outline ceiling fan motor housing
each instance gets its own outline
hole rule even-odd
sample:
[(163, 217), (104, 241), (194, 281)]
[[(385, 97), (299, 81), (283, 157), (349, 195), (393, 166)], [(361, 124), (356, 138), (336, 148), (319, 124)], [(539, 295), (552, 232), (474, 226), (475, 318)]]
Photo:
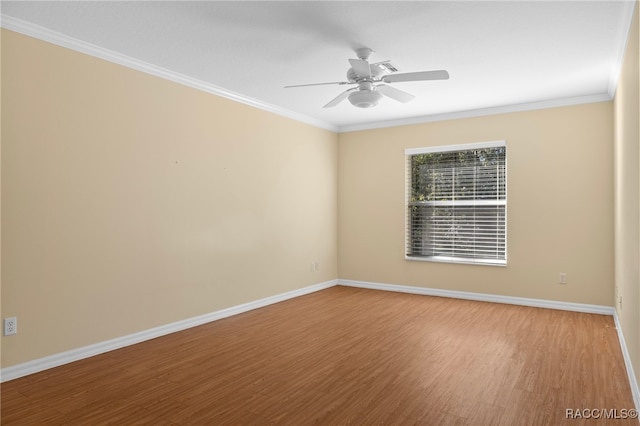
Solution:
[[(366, 79), (379, 80), (383, 75), (388, 74), (377, 64), (370, 64), (371, 75), (370, 79), (368, 76)], [(346, 75), (348, 82), (358, 82), (363, 80), (363, 78), (358, 76), (353, 69), (354, 68), (349, 68)]]

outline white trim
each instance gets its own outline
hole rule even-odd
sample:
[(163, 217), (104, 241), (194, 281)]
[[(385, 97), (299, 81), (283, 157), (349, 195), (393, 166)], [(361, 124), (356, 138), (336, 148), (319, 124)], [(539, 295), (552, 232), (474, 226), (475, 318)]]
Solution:
[(613, 307), (608, 306), (584, 304), (578, 303), (508, 296), (460, 291), (390, 284), (361, 281), (341, 279), (338, 279), (338, 285), (388, 291), (461, 299), (535, 307), (580, 312), (607, 315), (613, 315), (614, 311)]
[(413, 155), (444, 152), (462, 151), (478, 149), (482, 149), (502, 147), (506, 147), (506, 140), (495, 141), (461, 144), (435, 146), (429, 147), (407, 148), (405, 150), (405, 155)]
[(634, 402), (636, 410), (640, 409), (640, 389), (634, 373), (633, 366), (631, 361), (631, 357), (628, 350), (624, 337), (621, 325), (619, 321), (619, 318), (616, 310), (615, 309), (613, 314), (615, 325), (617, 332), (623, 357), (625, 364), (627, 373), (632, 395)]
[(388, 291), (499, 303), (609, 315), (613, 315), (620, 342), (634, 401), (636, 408), (640, 408), (640, 393), (616, 311), (613, 307), (506, 296), (438, 289), (341, 279), (337, 279), (298, 289), (232, 307), (125, 336), (4, 368), (0, 370), (0, 383), (15, 379), (134, 344), (252, 310), (338, 285)]
[(119, 53), (57, 32), (29, 22), (2, 14), (0, 18), (0, 27), (20, 33), (47, 42), (139, 71), (189, 87), (225, 98), (310, 125), (335, 132), (339, 131), (338, 127), (330, 123), (248, 97), (174, 71), (151, 64)]
[(636, 0), (630, 1), (626, 0), (624, 5), (625, 9), (621, 15), (621, 21), (619, 26), (618, 24), (618, 42), (614, 44), (619, 47), (614, 56), (615, 60), (612, 66), (607, 92), (612, 99), (614, 98), (622, 69), (623, 62), (626, 49), (630, 35), (631, 26), (634, 15), (636, 4)]
[[(507, 219), (507, 200), (474, 200), (438, 201), (427, 201), (411, 202), (411, 170), (412, 158), (417, 155), (425, 154), (440, 153), (475, 150), (491, 148), (506, 148), (507, 144), (505, 139), (492, 141), (449, 145), (432, 146), (411, 148), (405, 148), (405, 182), (406, 186), (405, 191), (405, 236), (407, 249), (410, 244), (410, 234), (409, 229), (411, 225), (409, 211), (412, 206), (505, 206), (505, 227)], [(405, 260), (412, 261), (453, 263), (460, 264), (470, 264), (505, 267), (507, 264), (507, 242), (505, 233), (505, 259), (495, 259), (469, 258), (450, 256), (413, 256), (405, 253)], [(507, 160), (505, 153), (504, 164), (505, 178), (507, 171)], [(505, 196), (507, 188), (505, 179)]]
[(204, 324), (297, 297), (322, 290), (337, 285), (337, 279), (321, 283), (279, 294), (206, 314), (157, 327), (106, 341), (79, 348), (1, 369), (0, 374), (0, 382), (4, 382), (100, 354), (162, 336)]
[(405, 254), (405, 260), (411, 261), (428, 262), (442, 263), (478, 265), (484, 266), (488, 266), (507, 267), (507, 260), (485, 259), (479, 259), (458, 257), (442, 256), (433, 256), (427, 257), (411, 256)]
[(417, 201), (409, 203), (412, 206), (463, 206), (467, 207), (482, 206), (506, 206), (506, 200), (498, 199), (466, 199), (461, 200), (445, 200), (423, 201)]
[(392, 120), (380, 121), (372, 123), (368, 123), (340, 126), (337, 133), (343, 133), (357, 131), (419, 124), (442, 121), (502, 114), (560, 107), (602, 102), (607, 102), (613, 99), (609, 94), (598, 94), (556, 99), (527, 103), (492, 107), (463, 111), (414, 117)]
[(182, 74), (147, 63), (136, 59), (60, 33), (26, 21), (6, 15), (0, 13), (0, 27), (82, 53), (133, 69), (189, 87), (229, 99), (316, 127), (339, 133), (426, 123), (508, 113), (600, 102), (611, 101), (613, 97), (611, 86), (617, 84), (619, 71), (615, 72), (609, 84), (610, 88), (608, 94), (597, 94), (520, 104), (499, 106), (447, 113), (420, 116), (393, 120), (388, 120), (357, 124), (340, 126), (248, 97)]
[(636, 410), (640, 410), (640, 389), (634, 373), (633, 367), (616, 310), (611, 306), (596, 305), (527, 298), (468, 292), (438, 289), (401, 285), (397, 285), (342, 279), (338, 279), (338, 285), (370, 289), (433, 296), (498, 303), (562, 310), (605, 315), (612, 315), (613, 317), (619, 341)]

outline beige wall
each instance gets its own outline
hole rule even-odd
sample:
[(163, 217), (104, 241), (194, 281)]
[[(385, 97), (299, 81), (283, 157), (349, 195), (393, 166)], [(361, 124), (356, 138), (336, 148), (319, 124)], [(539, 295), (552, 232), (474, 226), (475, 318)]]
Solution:
[[(613, 306), (613, 114), (611, 101), (578, 106), (490, 116), (341, 134), (339, 141), (339, 213), (338, 226), (339, 278), (346, 279), (602, 305)], [(404, 258), (405, 148), (459, 144), (506, 139), (508, 168), (508, 267), (500, 267), (409, 261)], [(567, 273), (567, 285), (557, 284), (560, 271)]]
[(640, 106), (639, 85), (640, 81), (639, 64), (639, 41), (640, 37), (638, 3), (635, 11), (623, 64), (614, 102), (615, 108), (615, 251), (616, 255), (615, 282), (615, 295), (616, 305), (622, 330), (637, 379), (640, 383), (640, 265), (639, 261), (640, 251), (640, 133), (639, 122)]
[[(4, 30), (2, 34), (2, 263), (2, 317), (18, 316), (20, 334), (2, 338), (2, 368), (339, 277), (348, 279), (603, 305), (614, 304), (613, 103), (603, 103), (347, 133), (339, 135)], [(405, 261), (404, 256), (404, 148), (506, 140), (508, 148), (508, 267), (496, 267)], [(568, 285), (557, 285), (558, 273), (567, 272)], [(311, 261), (320, 261), (320, 272), (309, 272)]]
[[(2, 134), (2, 103), (0, 100), (0, 318), (2, 318), (2, 307), (1, 309), (2, 293), (1, 291), (2, 287), (2, 257), (1, 250), (2, 233), (1, 218), (2, 214), (1, 187), (2, 187), (1, 180), (2, 182), (1, 175), (2, 175), (1, 171)], [(1, 47), (0, 49), (0, 99), (1, 101), (2, 92), (1, 90), (2, 86), (1, 82), (2, 68), (2, 60)], [(2, 365), (2, 340), (0, 337), (0, 368)], [(3, 33), (0, 29), (0, 48), (2, 44), (2, 35)]]
[[(2, 367), (9, 366), (337, 278), (337, 134), (310, 126), (5, 30), (2, 36), (2, 317), (18, 316), (20, 334), (2, 338)], [(321, 263), (319, 272), (309, 272), (312, 260)]]

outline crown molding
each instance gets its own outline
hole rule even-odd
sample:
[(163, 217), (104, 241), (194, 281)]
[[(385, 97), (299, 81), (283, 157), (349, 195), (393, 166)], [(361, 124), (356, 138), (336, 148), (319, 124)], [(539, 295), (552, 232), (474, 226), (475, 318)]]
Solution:
[(0, 27), (56, 45), (132, 69), (177, 83), (182, 85), (225, 98), (313, 126), (332, 131), (337, 133), (338, 127), (330, 123), (288, 110), (214, 85), (165, 68), (160, 67), (75, 38), (20, 19), (2, 14), (0, 18)]
[(339, 127), (338, 132), (342, 133), (365, 130), (420, 124), (433, 122), (485, 116), (542, 109), (546, 109), (592, 103), (612, 101), (613, 97), (606, 93), (600, 94), (548, 100), (537, 102), (500, 106), (448, 113), (422, 116), (360, 124), (343, 126)]
[[(116, 52), (14, 17), (0, 14), (0, 27), (101, 59), (218, 96), (222, 97), (316, 127), (339, 133), (376, 129), (492, 115), (577, 105), (591, 103), (611, 101), (615, 93), (621, 65), (624, 58), (625, 43), (617, 54), (618, 61), (611, 74), (607, 93), (549, 100), (535, 102), (492, 107), (390, 120), (377, 121), (351, 125), (338, 126), (324, 121), (239, 94), (211, 84)], [(620, 37), (628, 39), (631, 19), (626, 24), (621, 26)], [(629, 1), (624, 3), (631, 9), (628, 16), (632, 17), (636, 2)]]
[(608, 87), (608, 93), (612, 99), (614, 98), (621, 72), (624, 59), (624, 56), (630, 35), (631, 26), (636, 6), (636, 0), (628, 0), (624, 2), (625, 11), (622, 14), (620, 25), (618, 27), (618, 42), (615, 44), (618, 46), (618, 50), (614, 56), (615, 61), (612, 67)]

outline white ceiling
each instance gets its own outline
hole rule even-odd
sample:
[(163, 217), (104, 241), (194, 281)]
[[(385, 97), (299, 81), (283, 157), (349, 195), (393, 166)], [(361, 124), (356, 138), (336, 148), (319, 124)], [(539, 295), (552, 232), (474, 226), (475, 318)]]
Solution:
[[(326, 128), (342, 131), (460, 116), (611, 99), (614, 94), (634, 3), (630, 1), (390, 1), (281, 1), (175, 2), (127, 1), (123, 2), (5, 1), (1, 1), (2, 26), (270, 110)], [(345, 86), (324, 86), (284, 89), (284, 85), (337, 81), (344, 81), (350, 58), (355, 58), (354, 48), (369, 47), (375, 50), (371, 62), (390, 59), (400, 72), (447, 69), (452, 77), (445, 81), (398, 83), (393, 85), (417, 96), (406, 105), (385, 97), (376, 108), (358, 109), (346, 101), (334, 108), (323, 109), (323, 105), (345, 90)]]

